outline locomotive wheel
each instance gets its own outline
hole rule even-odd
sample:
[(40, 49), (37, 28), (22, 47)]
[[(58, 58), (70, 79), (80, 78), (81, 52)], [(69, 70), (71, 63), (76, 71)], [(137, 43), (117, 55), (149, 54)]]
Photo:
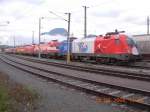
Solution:
[(111, 58), (110, 61), (111, 64), (114, 64), (118, 61), (115, 59)]

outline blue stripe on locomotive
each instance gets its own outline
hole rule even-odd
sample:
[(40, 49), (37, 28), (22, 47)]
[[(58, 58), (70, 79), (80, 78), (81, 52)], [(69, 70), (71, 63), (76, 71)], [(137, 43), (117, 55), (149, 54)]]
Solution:
[[(67, 46), (67, 40), (65, 40), (61, 42), (58, 48), (59, 50), (59, 55), (66, 55), (67, 53), (68, 44)], [(72, 50), (72, 41), (70, 44), (70, 53)]]

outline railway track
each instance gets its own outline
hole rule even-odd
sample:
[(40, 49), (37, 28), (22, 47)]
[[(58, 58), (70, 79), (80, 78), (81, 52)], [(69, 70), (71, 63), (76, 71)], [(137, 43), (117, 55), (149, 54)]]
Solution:
[(150, 60), (140, 60), (142, 61), (138, 61), (126, 64), (127, 65), (122, 65), (120, 66), (127, 67), (136, 68), (141, 69), (150, 70)]
[(123, 103), (135, 106), (140, 107), (140, 108), (149, 110), (150, 108), (150, 91), (148, 91), (132, 88), (128, 87), (124, 87), (110, 84), (98, 82), (74, 76), (70, 76), (63, 73), (60, 73), (46, 70), (39, 67), (31, 66), (28, 64), (20, 63), (8, 58), (8, 57), (1, 56), (0, 59), (6, 63), (15, 67), (22, 70), (32, 74), (38, 76), (47, 80), (53, 81), (64, 85), (69, 87), (77, 89), (85, 92), (88, 93), (99, 96), (105, 96), (107, 99), (104, 99), (108, 101), (108, 99), (109, 97), (109, 101), (112, 102)]
[(87, 72), (99, 74), (113, 76), (120, 77), (137, 80), (148, 81), (149, 83), (150, 79), (150, 74), (148, 74), (140, 72), (135, 72), (123, 71), (119, 71), (111, 69), (103, 68), (98, 68), (88, 67), (75, 65), (71, 64), (68, 64), (53, 62), (42, 61), (40, 60), (27, 57), (20, 56), (14, 55), (10, 55), (14, 57), (15, 57), (29, 61), (43, 64), (50, 65), (58, 67), (60, 67), (74, 70), (78, 70)]
[(150, 70), (150, 66), (147, 66), (143, 65), (145, 66), (138, 65), (134, 64), (136, 65), (131, 65), (128, 67), (133, 68), (141, 69)]
[[(116, 64), (109, 63), (105, 64), (100, 64), (105, 66), (109, 65), (108, 66), (120, 67), (129, 68), (139, 69), (150, 70), (150, 62), (149, 64), (150, 59), (149, 61), (142, 61), (126, 64), (128, 63), (124, 64), (126, 63), (122, 64), (121, 63), (116, 65)], [(91, 61), (89, 62), (83, 62), (85, 63), (94, 65), (95, 64), (97, 63)], [(14, 56), (19, 56), (19, 58), (29, 59), (27, 57), (23, 57), (18, 55), (16, 55), (10, 54)], [(47, 61), (43, 62), (46, 64), (49, 63), (47, 64), (54, 63), (53, 61), (51, 62), (45, 62)], [(57, 63), (54, 59), (55, 63), (56, 65)], [(73, 66), (71, 65), (70, 65), (68, 66)], [(101, 70), (103, 70), (102, 68)]]

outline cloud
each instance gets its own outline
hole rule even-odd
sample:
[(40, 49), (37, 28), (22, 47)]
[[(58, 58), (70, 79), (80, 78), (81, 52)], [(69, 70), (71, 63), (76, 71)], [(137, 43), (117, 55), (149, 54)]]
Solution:
[(96, 17), (109, 17), (114, 18), (115, 17), (119, 17), (121, 13), (119, 10), (111, 10), (109, 11), (105, 12), (107, 11), (103, 12), (93, 12), (92, 15)]
[(124, 18), (124, 21), (132, 24), (139, 25), (146, 25), (146, 17), (140, 18), (142, 17), (136, 17), (131, 16)]
[[(73, 32), (74, 36), (81, 37), (83, 37), (84, 25), (84, 10), (82, 6), (86, 4), (89, 8), (87, 10), (87, 26), (88, 34), (104, 34), (107, 32), (114, 31), (114, 29), (126, 30), (128, 33), (135, 34), (145, 33), (146, 27), (146, 17), (150, 14), (150, 10), (149, 6), (150, 2), (149, 0), (113, 0), (95, 0), (94, 2), (91, 0), (82, 1), (80, 0), (0, 0), (0, 24), (4, 21), (10, 21), (10, 24), (6, 27), (1, 27), (0, 30), (1, 33), (1, 30), (5, 31), (10, 37), (9, 43), (13, 43), (10, 36), (14, 35), (17, 37), (21, 37), (24, 43), (31, 43), (32, 32), (34, 29), (35, 33), (35, 39), (38, 43), (38, 23), (39, 17), (49, 17), (42, 20), (42, 25), (41, 32), (47, 32), (54, 28), (61, 27), (65, 27), (63, 28), (67, 29), (67, 22), (54, 15), (49, 13), (49, 10), (53, 11), (59, 15), (63, 18), (68, 19), (67, 15), (63, 14), (66, 12), (70, 12), (72, 13), (71, 18), (71, 35)], [(53, 39), (47, 36), (43, 38), (47, 38), (47, 41)], [(18, 44), (22, 44), (21, 40), (17, 40)], [(6, 37), (5, 35), (4, 38)]]
[(22, 1), (32, 4), (36, 5), (40, 5), (40, 4), (44, 3), (44, 0), (22, 0)]

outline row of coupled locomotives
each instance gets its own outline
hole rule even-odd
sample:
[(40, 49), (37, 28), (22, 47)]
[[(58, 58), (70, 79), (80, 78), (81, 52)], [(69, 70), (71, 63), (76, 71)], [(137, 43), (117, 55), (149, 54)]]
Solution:
[[(116, 33), (110, 32), (112, 33), (108, 33), (104, 36), (100, 35), (95, 37), (78, 39), (76, 38), (70, 38), (69, 47), (71, 58), (73, 60), (81, 60), (79, 61), (86, 60), (92, 60), (98, 62), (110, 62), (123, 61), (128, 62), (134, 60), (140, 59), (141, 56), (140, 55), (137, 44), (136, 43), (132, 38), (125, 34), (121, 33)], [(9, 48), (5, 49), (5, 52), (8, 53), (12, 53), (28, 55), (38, 55), (40, 49), (40, 51), (42, 57), (57, 58), (65, 58), (67, 54), (68, 49), (68, 45), (67, 40), (62, 41), (60, 42), (56, 40), (53, 40), (47, 43), (42, 43), (40, 44), (40, 48), (38, 44), (30, 45), (20, 46), (13, 48)]]

